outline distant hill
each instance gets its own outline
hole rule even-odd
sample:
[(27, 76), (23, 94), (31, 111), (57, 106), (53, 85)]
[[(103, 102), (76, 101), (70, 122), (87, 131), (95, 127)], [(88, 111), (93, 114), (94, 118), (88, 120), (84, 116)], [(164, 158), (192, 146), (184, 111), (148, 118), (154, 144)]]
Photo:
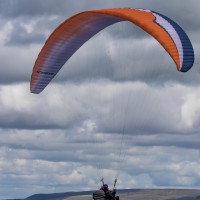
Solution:
[[(23, 199), (6, 199), (9, 200), (61, 200), (68, 197), (76, 196), (91, 195), (91, 197), (94, 191), (81, 191), (79, 192), (70, 192), (58, 193), (42, 194), (35, 194)], [(131, 191), (138, 191), (138, 189), (122, 189), (117, 191), (119, 192), (117, 193), (125, 193)]]
[(26, 198), (23, 200), (61, 200), (61, 199), (73, 196), (76, 196), (89, 195), (93, 193), (90, 191), (84, 191), (82, 192), (72, 192), (60, 193), (44, 194), (36, 194)]
[[(200, 190), (194, 189), (124, 189), (122, 190), (118, 190), (118, 193), (121, 199), (126, 200), (147, 200), (151, 199), (156, 200), (200, 200)], [(62, 193), (42, 194), (36, 194), (28, 197), (24, 199), (14, 199), (17, 200), (63, 200), (69, 197), (73, 197), (73, 199), (74, 200), (80, 200), (81, 198), (79, 196), (90, 195), (92, 196), (93, 191), (84, 191), (80, 192), (68, 192)], [(74, 198), (74, 197), (78, 196), (77, 197), (78, 198)], [(91, 199), (91, 196), (90, 198), (87, 199)]]
[[(22, 200), (63, 200), (61, 199), (73, 196), (79, 196), (88, 195), (92, 195), (94, 191), (84, 191), (80, 192), (72, 192), (60, 193), (44, 194), (36, 194), (31, 196), (24, 199)], [(121, 193), (133, 192), (138, 191), (138, 189), (122, 189), (117, 191), (119, 192), (117, 193), (123, 194)]]

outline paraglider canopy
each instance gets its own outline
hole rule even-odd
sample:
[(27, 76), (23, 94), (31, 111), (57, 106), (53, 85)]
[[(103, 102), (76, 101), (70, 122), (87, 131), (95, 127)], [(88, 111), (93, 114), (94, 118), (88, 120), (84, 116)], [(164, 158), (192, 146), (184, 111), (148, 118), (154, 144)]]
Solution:
[(163, 15), (153, 11), (143, 9), (121, 8), (114, 8), (112, 9), (106, 9), (87, 11), (79, 13), (69, 18), (56, 28), (47, 40), (40, 53), (39, 54), (34, 66), (31, 78), (30, 89), (32, 93), (40, 93), (50, 82), (70, 57), (86, 42), (98, 32), (107, 27), (118, 22), (125, 21), (129, 21), (138, 26), (151, 35), (161, 44), (175, 62), (178, 71), (187, 72), (192, 66), (194, 62), (194, 54), (192, 45), (188, 37), (179, 25), (167, 17)]

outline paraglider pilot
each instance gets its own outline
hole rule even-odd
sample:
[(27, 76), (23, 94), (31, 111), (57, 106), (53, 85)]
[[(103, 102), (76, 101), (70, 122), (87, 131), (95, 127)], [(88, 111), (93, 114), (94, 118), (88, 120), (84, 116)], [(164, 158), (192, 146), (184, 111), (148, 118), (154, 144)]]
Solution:
[(110, 190), (109, 189), (107, 184), (103, 184), (103, 186), (99, 189), (102, 190), (103, 190), (105, 194), (106, 198), (106, 199), (113, 200), (118, 199), (114, 196), (116, 196), (116, 189)]

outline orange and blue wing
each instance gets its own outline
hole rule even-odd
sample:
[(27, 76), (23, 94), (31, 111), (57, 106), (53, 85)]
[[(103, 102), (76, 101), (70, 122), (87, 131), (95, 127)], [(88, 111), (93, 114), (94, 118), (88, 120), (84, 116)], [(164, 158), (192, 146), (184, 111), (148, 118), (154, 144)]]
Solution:
[(77, 14), (69, 18), (56, 28), (47, 40), (40, 53), (39, 54), (34, 66), (31, 78), (30, 87), (32, 93), (40, 93), (50, 82), (70, 57), (87, 41), (101, 30), (113, 24), (123, 21), (129, 21), (138, 26), (151, 35), (164, 47), (176, 64), (178, 71), (186, 72), (191, 68), (194, 62), (194, 54), (192, 45), (188, 37), (179, 25), (167, 17), (153, 11), (141, 9), (121, 8), (114, 8), (112, 9), (106, 9), (87, 11)]

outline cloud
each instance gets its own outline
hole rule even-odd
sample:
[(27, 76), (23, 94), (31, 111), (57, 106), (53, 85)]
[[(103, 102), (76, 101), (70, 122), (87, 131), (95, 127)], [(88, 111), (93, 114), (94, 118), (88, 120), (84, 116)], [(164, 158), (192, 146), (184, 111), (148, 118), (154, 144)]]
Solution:
[(9, 37), (9, 41), (8, 41), (4, 44), (9, 45), (24, 45), (32, 43), (40, 43), (46, 40), (44, 34), (40, 33), (38, 34), (34, 32), (29, 32), (28, 29), (26, 29), (25, 25), (21, 24), (20, 25), (17, 21), (17, 24), (13, 24), (13, 25), (15, 28), (15, 30), (11, 32), (10, 36)]
[(129, 134), (140, 134), (173, 133), (175, 132), (180, 134), (197, 132), (199, 128), (199, 111), (200, 107), (198, 101), (198, 87), (171, 84), (156, 87), (140, 82), (127, 82), (121, 83), (98, 81), (100, 82), (87, 82), (75, 85), (70, 83), (54, 84), (50, 85), (43, 94), (39, 95), (30, 94), (28, 85), (24, 84), (9, 86), (5, 86), (1, 87), (0, 103), (2, 108), (0, 114), (1, 121), (0, 123), (2, 128), (25, 129), (67, 129), (77, 132), (85, 122), (92, 122), (96, 132), (110, 133), (117, 134), (122, 132), (123, 128)]
[[(36, 193), (49, 193), (53, 191), (66, 191), (66, 189), (75, 191), (80, 190), (96, 189), (99, 184), (99, 174), (104, 175), (106, 182), (111, 185), (115, 176), (119, 171), (119, 180), (118, 187), (121, 188), (142, 188), (169, 186), (195, 186), (198, 182), (198, 167), (199, 163), (198, 155), (198, 151), (167, 147), (145, 147), (127, 146), (126, 153), (126, 157), (121, 164), (116, 162), (115, 168), (109, 165), (107, 161), (111, 156), (104, 151), (104, 161), (101, 165), (101, 168), (92, 164), (91, 159), (83, 164), (82, 160), (76, 161), (53, 161), (41, 159), (41, 154), (38, 154), (38, 157), (33, 160), (24, 153), (23, 156), (17, 153), (17, 149), (6, 149), (5, 147), (1, 147), (1, 156), (0, 166), (4, 169), (4, 173), (0, 182), (5, 185), (11, 186), (16, 183), (19, 187), (12, 187), (11, 191), (14, 194), (19, 191), (18, 196), (27, 196)], [(76, 152), (74, 148), (68, 150), (76, 159), (77, 157)], [(95, 151), (97, 147), (93, 146), (90, 150), (90, 152)], [(29, 151), (29, 154), (34, 155), (34, 151)], [(96, 154), (96, 160), (100, 159), (99, 158), (98, 154)], [(3, 151), (5, 156), (2, 156)], [(63, 150), (59, 152), (62, 154)]]
[[(60, 81), (71, 80), (75, 81), (84, 80), (87, 78), (96, 78), (100, 77), (107, 78), (113, 78), (118, 81), (125, 80), (139, 80), (151, 82), (172, 81), (186, 82), (179, 73), (175, 73), (174, 69), (175, 65), (167, 54), (155, 40), (138, 28), (127, 22), (123, 22), (115, 25), (102, 32), (92, 39), (77, 51), (64, 66), (62, 71), (55, 80)], [(20, 82), (29, 80), (32, 68), (39, 52), (46, 39), (55, 28), (63, 21), (70, 16), (70, 13), (67, 17), (62, 15), (62, 12), (58, 12), (57, 7), (53, 6), (53, 1), (43, 3), (37, 2), (27, 4), (25, 1), (22, 7), (20, 4), (12, 3), (2, 3), (2, 7), (8, 6), (8, 10), (13, 8), (17, 14), (14, 19), (0, 20), (4, 25), (2, 31), (2, 52), (0, 56), (2, 60), (2, 64), (6, 63), (6, 66), (1, 76), (1, 82), (6, 83), (7, 81)], [(187, 83), (194, 84), (198, 84), (198, 79), (197, 68), (194, 68), (187, 79)], [(68, 13), (70, 7), (74, 7), (74, 3), (70, 3), (64, 13)], [(12, 74), (13, 65), (20, 70), (16, 73)], [(122, 66), (126, 66), (126, 71), (121, 76), (121, 70)], [(190, 37), (194, 44), (197, 39), (194, 33), (194, 37)], [(85, 0), (82, 4), (86, 7), (90, 6)], [(35, 15), (27, 10), (30, 8), (36, 12)], [(190, 31), (186, 29), (188, 36), (196, 30)], [(197, 57), (195, 61), (195, 66), (198, 66), (199, 61)], [(164, 7), (157, 4), (153, 3), (154, 7)], [(45, 8), (48, 15), (42, 14)], [(181, 5), (181, 11), (187, 8)], [(25, 56), (27, 49), (30, 56)], [(170, 66), (166, 68), (162, 67), (163, 65)], [(58, 7), (64, 7), (61, 3)], [(168, 2), (163, 5), (169, 6)], [(25, 12), (29, 13), (28, 18)], [(178, 15), (177, 13), (177, 20), (179, 24)], [(4, 46), (9, 44), (9, 48)], [(121, 5), (120, 0), (117, 4)], [(94, 48), (99, 51), (93, 51)], [(100, 1), (97, 5), (99, 8)], [(39, 42), (39, 46), (35, 45)], [(178, 12), (173, 12), (174, 15)], [(12, 54), (12, 59), (9, 58)], [(153, 73), (156, 69), (156, 74)], [(199, 50), (196, 48), (195, 52)], [(82, 62), (86, 60), (88, 62)], [(188, 22), (187, 24), (192, 24)]]

